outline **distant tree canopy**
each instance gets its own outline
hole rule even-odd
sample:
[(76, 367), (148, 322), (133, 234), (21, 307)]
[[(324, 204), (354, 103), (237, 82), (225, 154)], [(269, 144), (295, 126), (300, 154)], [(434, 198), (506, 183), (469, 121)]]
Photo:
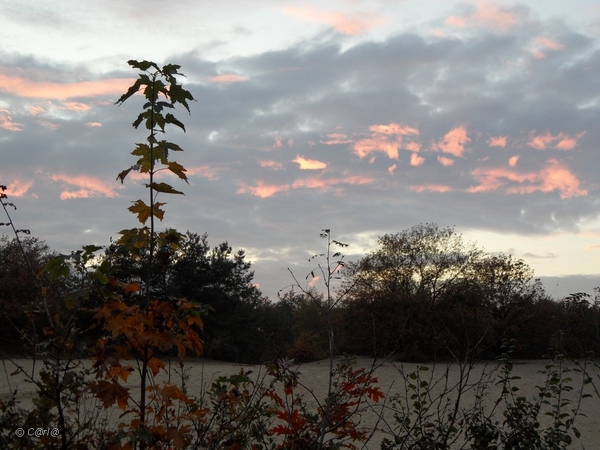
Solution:
[[(20, 348), (19, 332), (25, 328), (32, 328), (37, 333), (41, 333), (45, 314), (42, 307), (39, 285), (39, 281), (44, 277), (44, 265), (57, 254), (52, 251), (46, 243), (32, 236), (21, 238), (22, 249), (15, 238), (11, 239), (3, 235), (0, 239), (0, 347), (14, 350)], [(60, 293), (65, 291), (66, 286), (60, 282), (54, 283), (46, 283), (51, 288), (46, 291), (51, 302), (56, 302)]]
[[(336, 352), (364, 355), (392, 355), (405, 360), (432, 360), (438, 358), (476, 358), (493, 359), (503, 352), (504, 343), (515, 340), (515, 357), (543, 358), (551, 346), (559, 345), (570, 355), (580, 355), (590, 351), (600, 354), (600, 298), (578, 293), (564, 299), (551, 299), (526, 263), (511, 256), (490, 254), (467, 243), (452, 229), (425, 224), (379, 238), (377, 248), (357, 261), (347, 263), (342, 272), (342, 291), (351, 288), (350, 293), (333, 310)], [(326, 319), (317, 303), (322, 297), (314, 290), (312, 299), (303, 293), (291, 292), (275, 302), (265, 298), (254, 283), (254, 274), (243, 250), (235, 252), (226, 241), (211, 248), (207, 235), (187, 232), (176, 250), (167, 245), (159, 245), (154, 259), (153, 288), (161, 298), (185, 298), (204, 307), (204, 355), (209, 358), (243, 362), (261, 362), (286, 355), (299, 360), (319, 359), (328, 353)], [(41, 332), (46, 323), (34, 274), (42, 274), (44, 265), (55, 253), (44, 242), (32, 237), (23, 239), (33, 273), (28, 267), (18, 246), (11, 239), (2, 236), (0, 243), (0, 341), (10, 347), (19, 341), (17, 329), (29, 328)], [(120, 245), (113, 243), (106, 248), (102, 259), (109, 259), (114, 279), (145, 284), (146, 254), (133, 255)], [(47, 300), (54, 310), (61, 310), (57, 299), (80, 288), (77, 277), (70, 276), (51, 283), (45, 280)], [(77, 326), (84, 330), (95, 322), (82, 310)], [(129, 302), (142, 303), (142, 289), (125, 295)], [(100, 300), (90, 297), (89, 307)], [(164, 237), (175, 231), (165, 230)], [(94, 329), (87, 336), (94, 339)]]
[(545, 354), (562, 327), (560, 304), (551, 300), (531, 270), (524, 262), (505, 255), (491, 255), (463, 242), (462, 237), (451, 228), (440, 229), (436, 224), (417, 225), (400, 233), (383, 235), (378, 241), (378, 248), (361, 259), (348, 265), (345, 270), (346, 284), (355, 286), (351, 296), (344, 302), (338, 313), (342, 350), (354, 353), (396, 354), (402, 359), (466, 358), (470, 357), (493, 358), (501, 353), (503, 344), (516, 339), (518, 357), (539, 358)]
[[(161, 296), (169, 298), (185, 298), (190, 301), (205, 306), (204, 329), (204, 353), (206, 357), (244, 362), (257, 360), (266, 345), (265, 338), (257, 331), (260, 327), (263, 314), (268, 302), (253, 282), (254, 272), (250, 270), (251, 264), (245, 260), (245, 253), (242, 249), (235, 253), (227, 242), (211, 247), (206, 233), (201, 235), (187, 231), (177, 250), (162, 247), (157, 251), (153, 273), (156, 278), (154, 285), (159, 287)], [(113, 244), (106, 251), (105, 255), (116, 269), (115, 275), (121, 279), (136, 280), (143, 284), (143, 277), (146, 269), (144, 255), (134, 259), (120, 246)]]

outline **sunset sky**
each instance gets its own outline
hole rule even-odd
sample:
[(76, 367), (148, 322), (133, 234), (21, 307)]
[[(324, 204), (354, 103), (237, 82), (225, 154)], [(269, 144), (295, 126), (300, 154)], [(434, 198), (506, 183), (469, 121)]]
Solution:
[(329, 227), (335, 239), (350, 244), (347, 255), (351, 261), (376, 248), (376, 237), (430, 221), (454, 229), (489, 253), (509, 253), (529, 264), (554, 297), (600, 286), (600, 5), (597, 0), (456, 1), (446, 0), (339, 0), (329, 1), (241, 0), (160, 2), (152, 0), (57, 1), (0, 0), (0, 180), (19, 209), (12, 214), (18, 228), (25, 228), (57, 250), (67, 253), (87, 244), (107, 245), (119, 230), (136, 226), (136, 219), (125, 208), (146, 194), (140, 179), (127, 178), (123, 186), (115, 176), (136, 162), (130, 152), (148, 133), (130, 127), (142, 104), (138, 96), (119, 107), (113, 105), (138, 74), (127, 66), (129, 58), (181, 65), (184, 86), (196, 97), (189, 116), (182, 108), (176, 114), (188, 130), (168, 129), (166, 137), (186, 150), (175, 159), (188, 169), (189, 184), (164, 176), (186, 196), (162, 196), (167, 213), (161, 226), (208, 234), (212, 246), (226, 239), (236, 249), (245, 249), (262, 292), (271, 298), (291, 281), (288, 266), (303, 280), (310, 255), (325, 250), (318, 233)]

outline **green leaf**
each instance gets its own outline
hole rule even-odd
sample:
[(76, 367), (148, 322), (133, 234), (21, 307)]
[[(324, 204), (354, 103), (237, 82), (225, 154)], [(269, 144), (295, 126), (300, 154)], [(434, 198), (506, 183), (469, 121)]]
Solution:
[(171, 83), (169, 91), (169, 97), (172, 103), (178, 103), (183, 105), (189, 113), (190, 111), (189, 106), (187, 100), (193, 101), (194, 99), (191, 93), (187, 90), (183, 89), (181, 85), (175, 83)]
[(124, 180), (131, 170), (133, 170), (135, 166), (130, 167), (130, 168), (123, 171), (119, 173), (116, 179), (120, 179), (122, 184), (124, 183)]
[(146, 187), (150, 187), (156, 191), (161, 193), (178, 194), (184, 195), (184, 193), (180, 191), (176, 190), (171, 186), (168, 184), (163, 182), (159, 183), (158, 183), (152, 182), (154, 183), (146, 184)]
[(142, 81), (141, 79), (137, 79), (133, 85), (129, 87), (127, 92), (120, 97), (115, 104), (120, 105), (137, 92), (139, 91), (142, 85)]
[[(177, 119), (170, 113), (166, 115), (165, 118), (166, 123), (174, 124), (175, 125), (182, 129), (185, 133), (185, 130), (186, 132), (184, 124)], [(162, 129), (164, 130), (164, 124)]]
[(61, 277), (67, 277), (70, 272), (68, 265), (66, 263), (64, 255), (59, 255), (49, 260), (45, 267), (51, 281), (53, 281)]
[(86, 254), (91, 254), (96, 252), (97, 251), (102, 249), (103, 248), (102, 246), (92, 245), (85, 245), (87, 246), (83, 246), (82, 248)]
[(145, 60), (139, 62), (135, 60), (129, 60), (128, 63), (132, 68), (136, 68), (143, 71), (148, 71), (149, 67), (153, 67), (157, 70), (155, 71), (161, 72), (159, 68), (154, 62)]

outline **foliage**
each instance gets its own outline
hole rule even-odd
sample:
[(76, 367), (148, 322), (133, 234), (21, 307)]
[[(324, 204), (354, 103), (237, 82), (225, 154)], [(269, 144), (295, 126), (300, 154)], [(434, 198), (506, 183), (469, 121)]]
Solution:
[[(524, 262), (508, 256), (489, 255), (465, 243), (453, 229), (426, 224), (379, 238), (379, 248), (353, 264), (346, 261), (340, 250), (348, 246), (333, 239), (329, 228), (321, 231), (327, 249), (308, 260), (316, 264), (301, 283), (290, 270), (294, 283), (278, 303), (267, 301), (253, 283), (253, 271), (242, 250), (235, 253), (226, 241), (211, 249), (206, 235), (155, 230), (155, 217), (162, 222), (165, 212), (159, 194), (184, 194), (158, 177), (163, 170), (187, 182), (186, 168), (170, 157), (183, 149), (176, 144), (159, 138), (172, 125), (185, 131), (185, 125), (171, 113), (178, 105), (188, 110), (193, 96), (178, 83), (179, 66), (132, 60), (128, 64), (141, 73), (117, 104), (121, 104), (140, 92), (145, 102), (132, 127), (146, 129), (150, 135), (131, 152), (137, 162), (116, 177), (123, 183), (132, 170), (147, 176), (148, 199), (134, 201), (129, 210), (143, 226), (120, 231), (120, 238), (99, 255), (101, 247), (89, 245), (68, 255), (56, 255), (45, 244), (14, 225), (9, 210), (15, 208), (0, 185), (0, 201), (15, 239), (0, 239), (0, 311), (10, 339), (19, 336), (34, 362), (32, 369), (11, 363), (37, 390), (30, 409), (21, 408), (17, 389), (0, 402), (0, 447), (27, 449), (314, 449), (367, 448), (377, 432), (388, 436), (380, 448), (445, 449), (469, 445), (471, 449), (512, 448), (564, 449), (581, 435), (575, 425), (588, 388), (600, 399), (598, 364), (588, 357), (600, 347), (600, 301), (580, 292), (558, 302), (551, 301)], [(451, 379), (448, 365), (441, 379), (433, 377), (434, 370), (424, 363), (411, 372), (395, 364), (403, 389), (392, 397), (382, 391), (375, 373), (383, 362), (375, 360), (369, 368), (357, 367), (354, 358), (334, 359), (341, 351), (407, 359), (450, 360), (458, 367), (458, 380)], [(247, 369), (211, 380), (197, 392), (190, 392), (185, 358), (202, 355), (238, 361), (266, 362), (266, 372), (255, 375)], [(540, 357), (550, 341), (555, 351), (534, 398), (521, 394), (511, 357)], [(327, 390), (322, 397), (307, 388), (297, 362), (327, 357)], [(15, 436), (15, 423), (25, 428), (57, 427), (58, 436)], [(497, 367), (476, 376), (475, 361), (499, 357)], [(376, 414), (375, 426), (362, 422), (365, 414)], [(493, 386), (501, 387), (501, 395), (489, 402)], [(464, 401), (469, 391), (476, 392), (474, 405)], [(509, 355), (502, 343), (516, 338)], [(566, 356), (584, 357), (567, 363)], [(322, 282), (322, 292), (310, 286)]]

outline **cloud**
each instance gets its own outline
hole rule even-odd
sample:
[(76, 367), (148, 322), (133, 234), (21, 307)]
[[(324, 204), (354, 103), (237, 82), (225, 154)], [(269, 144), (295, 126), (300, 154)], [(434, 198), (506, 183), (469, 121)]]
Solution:
[(374, 152), (383, 152), (391, 159), (399, 159), (399, 152), (400, 142), (396, 141), (389, 142), (386, 138), (377, 136), (376, 137), (364, 139), (355, 143), (353, 147), (355, 152), (361, 159)]
[(32, 180), (27, 181), (23, 181), (19, 179), (15, 179), (15, 180), (8, 184), (5, 192), (4, 193), (10, 197), (21, 197), (25, 195), (33, 184)]
[(516, 155), (509, 158), (509, 166), (511, 167), (515, 167), (517, 163), (520, 158), (520, 156), (518, 155)]
[(410, 165), (416, 167), (422, 165), (425, 161), (426, 160), (422, 157), (418, 156), (418, 154), (416, 153), (412, 153), (410, 159)]
[(385, 20), (381, 17), (373, 14), (365, 13), (357, 13), (351, 14), (339, 11), (331, 12), (322, 11), (312, 7), (306, 7), (286, 6), (283, 11), (287, 15), (299, 18), (308, 22), (325, 24), (335, 29), (338, 33), (355, 36), (363, 34), (373, 27), (382, 24)]
[(260, 160), (259, 163), (260, 167), (269, 168), (275, 170), (283, 169), (283, 163), (272, 160)]
[(291, 161), (298, 164), (300, 170), (317, 170), (324, 169), (328, 166), (326, 163), (316, 160), (311, 159), (307, 159), (300, 155), (296, 155), (296, 158)]
[(454, 165), (454, 160), (451, 159), (446, 157), (438, 156), (437, 158), (441, 165), (446, 166), (446, 167)]
[(82, 188), (75, 191), (63, 191), (60, 196), (61, 200), (80, 198), (86, 198), (95, 196), (116, 197), (119, 195), (115, 191), (115, 187), (95, 177), (84, 175), (73, 176), (64, 174), (54, 174), (49, 177), (54, 181), (61, 181), (70, 185)]
[(451, 186), (435, 184), (431, 184), (429, 185), (411, 185), (410, 188), (411, 191), (414, 191), (419, 193), (427, 191), (443, 193), (444, 192), (448, 192), (452, 190)]
[(395, 170), (396, 170), (397, 166), (398, 165), (394, 164), (393, 165), (388, 167), (388, 171), (392, 176)]
[(42, 106), (36, 105), (30, 105), (28, 109), (30, 113), (34, 116), (36, 116), (40, 114), (44, 114), (46, 111)]
[(352, 140), (347, 137), (347, 135), (340, 133), (334, 133), (330, 134), (326, 134), (327, 138), (326, 140), (321, 140), (320, 142), (326, 145), (335, 145), (348, 144), (353, 142)]
[(543, 150), (550, 147), (561, 150), (571, 150), (575, 148), (579, 139), (586, 133), (584, 132), (580, 133), (574, 137), (572, 137), (562, 132), (556, 135), (553, 135), (548, 132), (542, 135), (534, 135), (532, 132), (528, 145), (538, 150)]
[(186, 174), (189, 176), (193, 176), (197, 175), (207, 179), (213, 181), (218, 179), (218, 172), (224, 170), (224, 169), (215, 168), (208, 165), (202, 165), (200, 166), (190, 166), (186, 167)]
[(490, 169), (478, 168), (471, 172), (473, 176), (480, 184), (476, 186), (469, 188), (468, 192), (474, 193), (492, 191), (496, 190), (511, 182), (520, 184), (520, 186), (507, 187), (506, 192), (510, 194), (528, 194), (536, 192), (540, 192), (547, 193), (555, 191), (559, 191), (561, 199), (564, 199), (575, 196), (583, 196), (587, 195), (587, 191), (580, 188), (580, 182), (575, 175), (568, 170), (563, 164), (554, 159), (549, 161), (547, 166), (536, 173), (534, 172), (521, 173), (505, 168), (494, 168)]
[(521, 183), (528, 181), (533, 182), (538, 179), (538, 175), (534, 173), (519, 173), (509, 169), (503, 168), (493, 168), (489, 169), (483, 168), (476, 168), (471, 173), (474, 178), (480, 183), (478, 186), (471, 187), (466, 191), (473, 193), (493, 191), (503, 186), (510, 181)]
[(484, 27), (505, 29), (517, 23), (521, 20), (521, 16), (517, 10), (513, 8), (500, 8), (495, 3), (482, 1), (469, 13), (458, 15), (451, 15), (444, 21), (447, 25), (461, 28), (468, 27)]
[(90, 110), (91, 106), (88, 105), (83, 103), (77, 102), (64, 102), (62, 106), (64, 109), (76, 112), (86, 112)]
[[(399, 159), (399, 150), (404, 136), (411, 135), (419, 135), (419, 130), (409, 126), (404, 126), (393, 122), (386, 125), (374, 125), (368, 126), (372, 136), (360, 140), (353, 145), (354, 151), (361, 159), (375, 152), (382, 152), (386, 154), (389, 159)], [(415, 149), (414, 144), (410, 149)]]
[(471, 142), (471, 138), (469, 138), (465, 127), (460, 126), (451, 130), (439, 141), (432, 146), (432, 150), (451, 154), (457, 157), (462, 157), (465, 150), (465, 144)]
[(544, 255), (540, 255), (528, 252), (527, 252), (523, 254), (523, 257), (527, 258), (540, 259), (554, 259), (558, 258), (558, 255), (553, 253), (547, 253)]
[(555, 159), (551, 159), (547, 167), (541, 170), (538, 176), (538, 184), (529, 186), (515, 187), (508, 190), (509, 193), (530, 193), (538, 191), (545, 193), (555, 191), (560, 192), (561, 199), (564, 199), (575, 196), (584, 196), (588, 194), (588, 191), (580, 188), (580, 182), (576, 176)]
[(21, 131), (23, 128), (23, 124), (13, 121), (11, 112), (5, 109), (0, 109), (0, 128), (10, 131)]
[(490, 147), (502, 147), (502, 148), (506, 147), (507, 143), (507, 136), (498, 136), (496, 137), (491, 137), (487, 142)]
[(102, 123), (98, 122), (88, 122), (84, 124), (85, 126), (93, 128), (98, 128), (102, 127)]
[(243, 82), (250, 79), (247, 77), (241, 76), (234, 74), (223, 74), (221, 75), (212, 76), (208, 78), (209, 82), (215, 84), (229, 84)]
[(251, 186), (244, 184), (238, 188), (237, 193), (241, 194), (246, 193), (262, 198), (267, 198), (272, 196), (280, 192), (287, 192), (291, 186), (287, 185), (282, 185), (268, 184), (261, 180), (257, 181), (255, 186)]
[(532, 39), (532, 42), (538, 46), (555, 51), (562, 50), (566, 47), (564, 45), (560, 43), (543, 36), (539, 36)]
[(95, 96), (121, 94), (129, 88), (136, 80), (129, 78), (117, 78), (95, 81), (87, 81), (66, 83), (46, 82), (37, 82), (22, 78), (0, 74), (0, 92), (5, 92), (23, 98), (50, 99), (58, 99), (62, 100), (75, 97), (91, 97)]

